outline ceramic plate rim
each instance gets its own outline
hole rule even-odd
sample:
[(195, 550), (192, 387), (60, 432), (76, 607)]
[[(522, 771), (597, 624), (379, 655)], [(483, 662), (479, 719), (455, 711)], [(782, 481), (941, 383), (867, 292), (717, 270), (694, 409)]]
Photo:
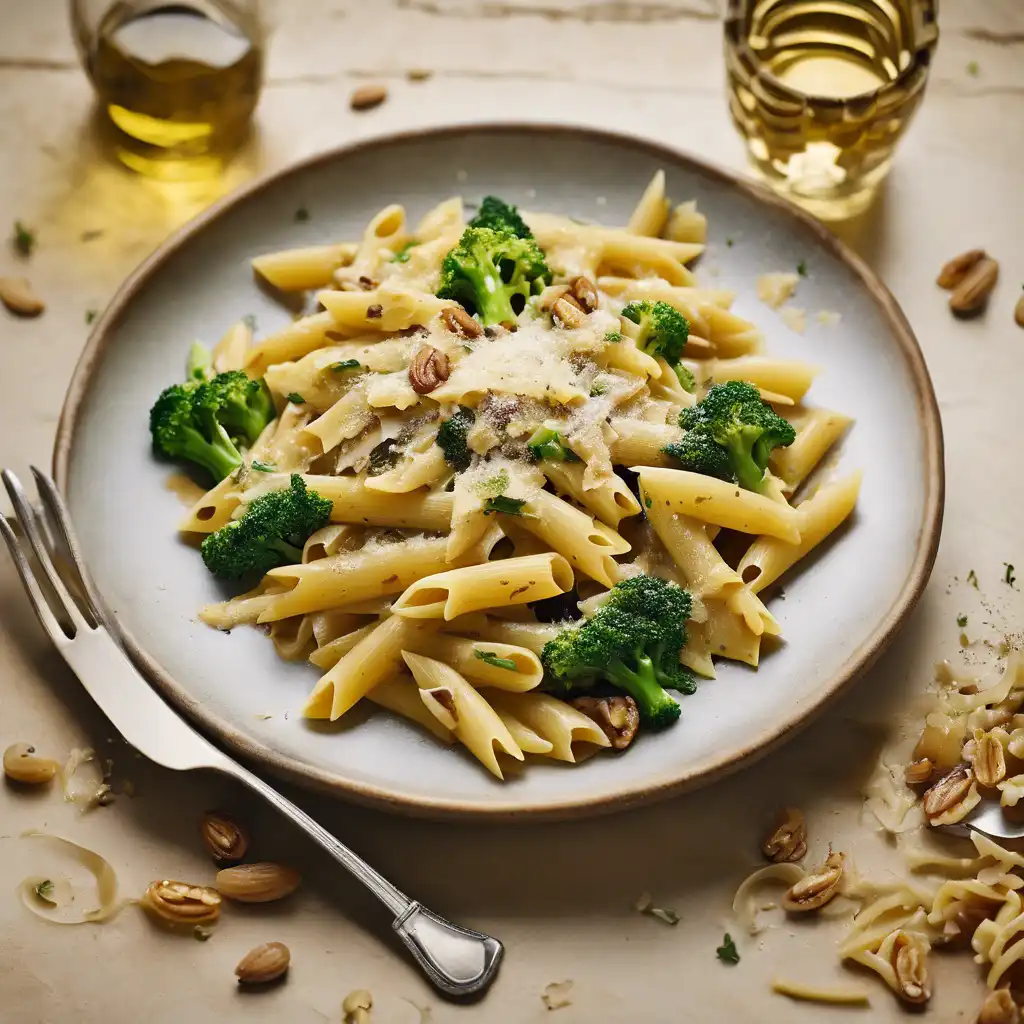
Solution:
[(829, 706), (852, 681), (869, 668), (887, 646), (918, 601), (931, 574), (941, 532), (945, 485), (941, 419), (929, 373), (913, 330), (892, 294), (872, 269), (824, 225), (766, 187), (665, 144), (634, 134), (567, 123), (514, 122), (462, 123), (391, 132), (333, 147), (261, 176), (231, 192), (173, 233), (123, 282), (94, 327), (77, 362), (64, 400), (55, 440), (52, 470), (61, 493), (67, 493), (72, 449), (80, 413), (94, 373), (121, 317), (136, 295), (180, 247), (236, 207), (280, 180), (361, 152), (419, 140), (438, 140), (466, 133), (529, 133), (584, 136), (594, 141), (631, 146), (737, 190), (776, 209), (802, 229), (811, 231), (822, 245), (857, 276), (888, 325), (914, 385), (917, 416), (924, 440), (925, 458), (923, 514), (912, 565), (901, 590), (876, 627), (809, 701), (793, 714), (775, 720), (737, 754), (696, 763), (670, 779), (627, 786), (616, 792), (540, 805), (499, 799), (487, 805), (440, 798), (413, 797), (397, 789), (354, 781), (280, 753), (208, 710), (136, 642), (116, 616), (111, 617), (132, 660), (176, 709), (239, 756), (262, 765), (279, 777), (379, 808), (435, 819), (451, 818), (555, 820), (611, 812), (674, 795), (722, 777), (775, 749)]

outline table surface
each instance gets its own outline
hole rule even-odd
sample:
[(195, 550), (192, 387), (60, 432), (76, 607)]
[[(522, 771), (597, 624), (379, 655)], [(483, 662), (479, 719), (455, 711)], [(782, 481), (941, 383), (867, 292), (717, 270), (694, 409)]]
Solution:
[[(1024, 478), (1005, 457), (1021, 423), (1019, 397), (1024, 334), (1011, 317), (1024, 272), (1024, 225), (1020, 185), (1024, 154), (1024, 11), (1019, 0), (943, 0), (940, 43), (927, 96), (877, 205), (842, 232), (883, 277), (907, 313), (928, 360), (945, 422), (948, 494), (944, 532), (932, 581), (918, 607), (877, 666), (807, 731), (765, 761), (697, 794), (594, 821), (522, 826), (438, 824), (404, 820), (294, 792), (305, 807), (424, 904), (503, 939), (508, 958), (490, 995), (472, 1007), (441, 1001), (395, 948), (376, 905), (296, 833), (222, 780), (164, 772), (133, 757), (83, 695), (36, 624), (8, 560), (0, 556), (0, 747), (22, 739), (61, 757), (73, 746), (94, 745), (137, 794), (84, 815), (59, 797), (0, 790), (0, 1013), (10, 1022), (339, 1021), (341, 998), (354, 987), (372, 990), (378, 1022), (536, 1022), (549, 1016), (540, 996), (547, 983), (573, 979), (572, 1006), (556, 1011), (559, 1022), (831, 1021), (866, 1013), (794, 1004), (768, 991), (772, 976), (864, 983), (871, 991), (871, 1020), (903, 1019), (887, 989), (837, 967), (834, 946), (849, 917), (778, 923), (755, 939), (737, 936), (743, 962), (730, 968), (715, 959), (737, 883), (759, 863), (758, 841), (775, 808), (798, 805), (809, 818), (812, 861), (832, 842), (869, 873), (898, 868), (896, 855), (861, 819), (861, 788), (884, 744), (912, 731), (937, 658), (958, 656), (957, 614), (969, 614), (971, 638), (996, 638), (1022, 629), (1022, 595), (1002, 581), (1005, 561), (1024, 566)], [(274, 30), (256, 143), (229, 173), (230, 184), (340, 142), (413, 126), (501, 117), (575, 121), (643, 133), (741, 171), (745, 158), (725, 112), (719, 14), (715, 0), (649, 2), (428, 0), (279, 0), (268, 4)], [(212, 197), (170, 195), (105, 163), (91, 139), (92, 96), (75, 58), (62, 3), (0, 0), (0, 221), (21, 220), (38, 230), (38, 248), (26, 269), (5, 246), (0, 274), (26, 271), (49, 307), (41, 319), (22, 322), (0, 312), (0, 379), (11, 385), (0, 405), (0, 463), (24, 474), (30, 462), (46, 467), (65, 388), (87, 333), (86, 310), (102, 307), (128, 272), (172, 230)], [(208, 943), (162, 933), (132, 907), (108, 925), (60, 928), (28, 914), (12, 890), (40, 853), (20, 833), (41, 827), (80, 841), (111, 860), (125, 894), (139, 894), (154, 877), (211, 882), (213, 869), (197, 842), (196, 823), (204, 808), (233, 806), (252, 821), (261, 851), (297, 863), (307, 879), (296, 897), (277, 905), (230, 910)], [(998, 256), (1003, 273), (986, 317), (967, 323), (953, 321), (933, 280), (945, 258), (976, 245)], [(982, 988), (969, 957), (941, 957), (931, 1015), (944, 1021), (974, 1020)], [(233, 966), (251, 946), (272, 939), (289, 944), (294, 962), (287, 983), (252, 995), (235, 989)], [(347, 95), (370, 80), (389, 85), (387, 104), (364, 115), (348, 111)], [(675, 929), (631, 909), (644, 889), (683, 919)], [(433, 70), (429, 82), (407, 82), (410, 67)], [(962, 582), (972, 567), (982, 582), (978, 592)]]

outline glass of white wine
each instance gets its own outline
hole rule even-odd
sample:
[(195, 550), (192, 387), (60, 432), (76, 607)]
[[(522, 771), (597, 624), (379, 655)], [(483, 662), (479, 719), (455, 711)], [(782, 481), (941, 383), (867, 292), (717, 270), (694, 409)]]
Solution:
[(265, 28), (257, 0), (69, 0), (72, 26), (82, 63), (98, 95), (111, 132), (116, 156), (127, 166), (147, 176), (170, 181), (215, 178), (246, 138), (263, 83)]
[(769, 185), (823, 219), (843, 219), (864, 211), (890, 168), (894, 149), (921, 101), (938, 36), (936, 0), (729, 0), (725, 29), (725, 46), (731, 116), (746, 143), (750, 160)]

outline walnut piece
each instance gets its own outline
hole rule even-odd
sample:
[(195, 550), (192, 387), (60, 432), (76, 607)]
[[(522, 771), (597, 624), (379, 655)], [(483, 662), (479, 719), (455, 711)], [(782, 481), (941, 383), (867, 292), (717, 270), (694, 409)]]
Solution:
[(460, 306), (450, 306), (441, 311), (441, 319), (449, 331), (467, 339), (477, 339), (485, 334), (484, 328)]
[(951, 824), (961, 820), (978, 804), (980, 798), (972, 771), (967, 764), (961, 763), (937, 782), (924, 794), (923, 807), (930, 824), (935, 825)]
[(265, 984), (280, 978), (288, 969), (290, 962), (290, 952), (287, 946), (279, 942), (269, 942), (256, 947), (249, 951), (236, 966), (235, 973), (240, 984)]
[(223, 900), (220, 893), (215, 888), (194, 885), (172, 880), (161, 880), (150, 883), (139, 904), (154, 917), (168, 924), (193, 926), (213, 923), (219, 919)]
[(448, 358), (444, 352), (430, 346), (422, 346), (416, 353), (409, 366), (409, 378), (411, 386), (416, 393), (422, 395), (428, 394), (449, 378), (450, 372), (450, 367)]
[(969, 271), (982, 259), (987, 255), (983, 249), (972, 249), (958, 255), (944, 264), (936, 280), (936, 284), (943, 289), (951, 290), (958, 286)]
[(583, 311), (587, 313), (594, 312), (599, 306), (599, 296), (595, 286), (586, 276), (578, 276), (570, 281), (570, 288), (571, 294)]
[(801, 811), (795, 808), (785, 808), (782, 813), (773, 831), (767, 836), (762, 844), (762, 851), (768, 860), (778, 863), (798, 861), (806, 855), (807, 849), (806, 838), (807, 834), (805, 820)]
[(827, 904), (836, 895), (843, 875), (845, 859), (843, 853), (834, 853), (830, 847), (828, 856), (823, 866), (795, 883), (784, 895), (781, 906), (788, 912), (804, 912), (816, 910)]
[(552, 315), (556, 325), (564, 329), (573, 329), (581, 327), (585, 322), (585, 314), (581, 306), (573, 299), (568, 294), (556, 300), (552, 308)]
[(247, 832), (232, 816), (222, 811), (210, 811), (203, 815), (200, 824), (200, 834), (205, 846), (213, 858), (220, 863), (228, 863), (240, 861), (249, 849), (249, 838)]
[(629, 746), (637, 731), (639, 724), (639, 713), (634, 699), (626, 694), (607, 697), (580, 697), (571, 701), (572, 706), (595, 721), (611, 742), (612, 747), (617, 750), (622, 750)]
[(288, 896), (297, 889), (301, 881), (300, 873), (285, 865), (269, 862), (259, 862), (231, 867), (218, 871), (215, 884), (220, 893), (227, 898), (241, 902), (269, 902)]
[(48, 783), (54, 778), (59, 770), (59, 764), (54, 760), (37, 756), (35, 747), (29, 744), (19, 743), (6, 748), (3, 755), (3, 770), (8, 779), (24, 785), (40, 785)]

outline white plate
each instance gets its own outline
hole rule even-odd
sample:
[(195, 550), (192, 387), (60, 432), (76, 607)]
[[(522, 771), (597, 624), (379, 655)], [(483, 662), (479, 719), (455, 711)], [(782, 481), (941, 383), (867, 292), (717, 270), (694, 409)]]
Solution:
[[(631, 804), (708, 780), (765, 751), (806, 721), (877, 656), (919, 596), (931, 569), (940, 530), (943, 495), (942, 442), (938, 411), (920, 351), (897, 305), (876, 277), (821, 226), (758, 187), (648, 142), (576, 128), (492, 126), (433, 130), (344, 147), (249, 186), (188, 225), (168, 242), (124, 285), (96, 327), (73, 378), (58, 435), (54, 464), (99, 591), (115, 615), (132, 655), (175, 704), (230, 747), (277, 772), (358, 799), (424, 815), (567, 816)], [(662, 734), (644, 736), (623, 756), (598, 756), (577, 767), (539, 760), (502, 785), (462, 751), (442, 748), (415, 728), (382, 712), (355, 712), (334, 726), (304, 722), (297, 712), (318, 675), (313, 666), (280, 662), (265, 637), (245, 627), (224, 635), (197, 622), (196, 609), (224, 594), (174, 528), (182, 507), (165, 485), (170, 469), (151, 456), (146, 414), (157, 392), (179, 377), (191, 339), (216, 340), (232, 321), (254, 312), (262, 335), (286, 323), (290, 315), (254, 287), (248, 259), (264, 251), (356, 237), (375, 210), (392, 201), (405, 204), (413, 221), (440, 198), (459, 193), (472, 200), (492, 191), (519, 205), (614, 224), (624, 224), (639, 193), (657, 167), (666, 169), (670, 196), (696, 199), (710, 220), (709, 246), (700, 270), (705, 280), (738, 291), (734, 309), (764, 328), (769, 353), (813, 362), (824, 369), (811, 390), (812, 402), (848, 412), (858, 419), (835, 461), (836, 471), (863, 467), (864, 481), (856, 518), (785, 584), (785, 599), (772, 602), (787, 643), (764, 658), (757, 672), (727, 662), (684, 703), (680, 723)], [(757, 300), (753, 284), (760, 273), (797, 267), (802, 260), (808, 268), (796, 304), (809, 310), (806, 336), (796, 335)], [(812, 314), (823, 309), (842, 314), (838, 325), (820, 326)], [(295, 223), (297, 207), (309, 209), (309, 221)]]

